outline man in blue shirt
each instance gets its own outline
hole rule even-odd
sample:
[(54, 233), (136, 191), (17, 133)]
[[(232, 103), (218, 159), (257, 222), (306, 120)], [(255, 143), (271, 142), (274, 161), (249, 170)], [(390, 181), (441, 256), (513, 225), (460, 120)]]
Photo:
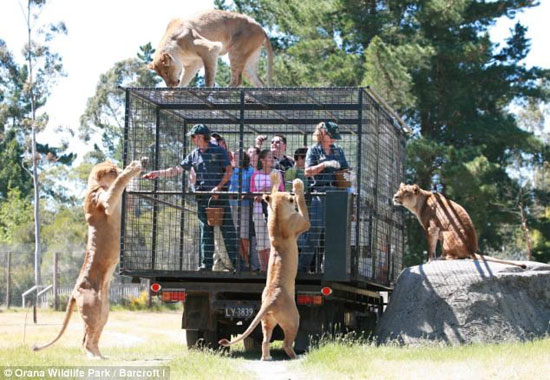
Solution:
[[(216, 193), (222, 191), (227, 191), (227, 186), (232, 174), (232, 170), (227, 151), (220, 146), (210, 143), (210, 130), (203, 124), (195, 124), (187, 134), (196, 148), (184, 158), (180, 165), (161, 170), (152, 171), (144, 175), (143, 178), (154, 179), (161, 177), (171, 177), (193, 168), (196, 174), (195, 191), (208, 191), (215, 194), (197, 194), (198, 214), (201, 238), (200, 253), (201, 265), (198, 270), (211, 270), (213, 263), (214, 241), (214, 231), (213, 226), (208, 225), (207, 219), (206, 208), (216, 206), (224, 209), (223, 221), (220, 227), (229, 257), (236, 268), (237, 252), (236, 248), (238, 243), (232, 219), (227, 197)], [(208, 205), (210, 198), (215, 201)]]
[[(310, 191), (315, 192), (338, 191), (335, 174), (338, 170), (349, 169), (349, 166), (342, 148), (335, 144), (336, 140), (341, 140), (337, 124), (331, 121), (326, 121), (318, 124), (313, 135), (314, 140), (316, 143), (308, 149), (305, 164), (305, 175), (310, 178)], [(304, 239), (305, 243), (299, 255), (299, 271), (306, 271), (310, 270), (314, 255), (315, 248), (319, 246), (320, 238), (324, 228), (324, 209), (325, 197), (317, 196), (313, 195), (311, 200), (310, 217), (311, 227)]]

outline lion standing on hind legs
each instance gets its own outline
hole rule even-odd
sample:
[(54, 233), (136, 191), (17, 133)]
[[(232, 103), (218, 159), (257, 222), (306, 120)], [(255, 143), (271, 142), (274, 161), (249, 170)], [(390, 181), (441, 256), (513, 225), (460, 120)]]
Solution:
[(516, 266), (526, 269), (526, 265), (478, 254), (478, 241), (474, 226), (467, 212), (463, 207), (440, 194), (430, 192), (422, 189), (417, 185), (407, 185), (401, 183), (399, 189), (394, 195), (393, 200), (394, 204), (403, 206), (416, 215), (426, 234), (428, 245), (428, 264), (434, 259), (438, 240), (442, 242), (442, 259), (459, 259), (470, 258), (474, 260), (487, 261)]
[(303, 191), (304, 185), (300, 179), (294, 179), (293, 184), (294, 196), (286, 192), (277, 192), (281, 176), (275, 171), (271, 173), (272, 190), (271, 194), (262, 196), (269, 206), (268, 221), (268, 228), (271, 246), (267, 272), (266, 285), (262, 294), (262, 302), (261, 307), (257, 315), (243, 334), (231, 341), (224, 339), (219, 341), (219, 345), (228, 346), (236, 343), (249, 336), (261, 321), (263, 336), (261, 360), (271, 360), (269, 348), (273, 330), (279, 323), (284, 333), (284, 340), (283, 347), (288, 356), (293, 359), (297, 357), (292, 347), (299, 328), (299, 315), (295, 300), (295, 279), (297, 274), (298, 260), (298, 253), (297, 240), (300, 234), (310, 229), (310, 222)]
[(89, 357), (104, 359), (99, 350), (98, 343), (103, 329), (108, 319), (109, 307), (109, 291), (112, 274), (119, 260), (120, 247), (121, 201), (122, 194), (131, 179), (139, 175), (147, 160), (143, 157), (142, 161), (133, 161), (121, 172), (112, 162), (108, 161), (95, 165), (88, 178), (88, 187), (85, 198), (84, 205), (85, 217), (88, 224), (88, 239), (85, 259), (74, 288), (69, 299), (65, 317), (62, 327), (56, 338), (52, 341), (42, 346), (34, 346), (32, 350), (36, 351), (46, 348), (53, 344), (62, 336), (69, 322), (75, 303), (78, 307), (85, 325), (85, 332), (83, 340), (83, 346)]

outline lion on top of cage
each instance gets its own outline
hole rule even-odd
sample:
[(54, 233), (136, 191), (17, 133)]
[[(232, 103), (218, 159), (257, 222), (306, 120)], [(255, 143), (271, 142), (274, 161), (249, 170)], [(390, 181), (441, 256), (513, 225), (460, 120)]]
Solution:
[(145, 157), (140, 161), (133, 161), (122, 171), (113, 163), (108, 161), (94, 165), (88, 179), (88, 186), (84, 203), (85, 218), (88, 224), (88, 239), (85, 259), (78, 278), (69, 299), (62, 327), (56, 338), (50, 342), (41, 346), (34, 346), (32, 350), (37, 351), (48, 347), (56, 342), (63, 334), (67, 326), (76, 303), (85, 325), (85, 332), (83, 340), (83, 346), (89, 357), (103, 359), (98, 346), (99, 339), (108, 318), (109, 308), (109, 291), (112, 274), (119, 260), (120, 246), (121, 208), (121, 198), (124, 190), (133, 177), (138, 176), (148, 161)]
[(287, 192), (279, 192), (280, 175), (275, 171), (271, 173), (272, 190), (271, 194), (264, 194), (263, 199), (269, 206), (268, 221), (268, 228), (271, 245), (266, 282), (262, 295), (262, 302), (259, 312), (243, 334), (231, 341), (220, 339), (219, 344), (225, 346), (232, 345), (242, 340), (252, 333), (256, 326), (261, 322), (263, 331), (262, 354), (261, 360), (271, 360), (269, 348), (273, 330), (278, 323), (284, 332), (283, 349), (291, 359), (297, 358), (293, 346), (299, 327), (299, 315), (295, 300), (295, 282), (298, 266), (298, 253), (297, 240), (300, 234), (306, 231), (310, 228), (309, 216), (304, 195), (304, 183), (299, 179), (294, 179), (293, 184), (294, 197)]
[(489, 261), (526, 268), (526, 265), (478, 254), (478, 241), (473, 222), (464, 208), (441, 194), (434, 193), (421, 189), (417, 184), (409, 185), (402, 183), (393, 198), (394, 204), (403, 206), (415, 214), (426, 233), (428, 244), (428, 263), (434, 259), (437, 242), (442, 241), (442, 259), (459, 259), (470, 258), (474, 260)]
[(186, 87), (201, 68), (205, 68), (205, 83), (207, 87), (213, 87), (215, 79), (218, 57), (229, 53), (231, 73), (230, 87), (241, 86), (243, 72), (255, 87), (265, 87), (263, 82), (257, 75), (257, 65), (263, 45), (267, 51), (267, 85), (271, 85), (272, 77), (273, 55), (272, 47), (269, 39), (262, 27), (254, 20), (248, 16), (232, 12), (217, 10), (211, 10), (200, 13), (193, 18), (188, 20), (174, 19), (170, 21), (157, 49), (153, 62), (149, 63), (148, 68), (157, 72), (163, 79), (168, 87)]

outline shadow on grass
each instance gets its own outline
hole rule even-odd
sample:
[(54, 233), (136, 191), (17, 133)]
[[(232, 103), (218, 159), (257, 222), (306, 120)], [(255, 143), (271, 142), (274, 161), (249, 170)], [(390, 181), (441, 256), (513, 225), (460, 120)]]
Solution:
[[(256, 350), (252, 350), (247, 352), (245, 351), (230, 351), (226, 356), (233, 358), (238, 358), (246, 360), (260, 360), (262, 354), (260, 349)], [(270, 350), (272, 361), (279, 361), (292, 360), (288, 356), (283, 349), (274, 348)]]
[[(199, 353), (201, 352), (213, 354), (229, 358), (249, 360), (252, 361), (261, 359), (262, 352), (260, 347), (253, 349), (249, 351), (246, 351), (241, 347), (238, 346), (230, 349), (221, 347), (214, 350), (210, 348), (192, 348), (191, 351)], [(282, 348), (276, 346), (274, 347), (272, 346), (270, 350), (272, 361), (280, 361), (291, 360), (286, 353)]]

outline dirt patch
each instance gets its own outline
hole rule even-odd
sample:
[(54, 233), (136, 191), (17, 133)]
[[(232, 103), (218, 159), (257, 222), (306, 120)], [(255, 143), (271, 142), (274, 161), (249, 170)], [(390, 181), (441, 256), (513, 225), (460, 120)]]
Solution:
[[(100, 347), (130, 347), (158, 340), (159, 335), (171, 341), (185, 344), (185, 334), (181, 327), (181, 312), (165, 312), (161, 313), (141, 312), (120, 311), (111, 313), (100, 342)], [(38, 309), (38, 324), (33, 324), (32, 311), (25, 310), (0, 312), (0, 348), (7, 348), (21, 344), (30, 345), (51, 340), (59, 332), (65, 313)], [(64, 335), (55, 345), (70, 347), (80, 347), (84, 332), (83, 323), (78, 313), (73, 313)], [(163, 329), (158, 329), (159, 320), (162, 320)]]
[(304, 374), (295, 373), (297, 372), (289, 367), (291, 362), (293, 364), (304, 359), (299, 356), (298, 359), (292, 361), (286, 360), (260, 361), (261, 360), (252, 361), (248, 361), (243, 365), (243, 369), (248, 372), (254, 373), (259, 379), (266, 380), (307, 380), (311, 377)]

